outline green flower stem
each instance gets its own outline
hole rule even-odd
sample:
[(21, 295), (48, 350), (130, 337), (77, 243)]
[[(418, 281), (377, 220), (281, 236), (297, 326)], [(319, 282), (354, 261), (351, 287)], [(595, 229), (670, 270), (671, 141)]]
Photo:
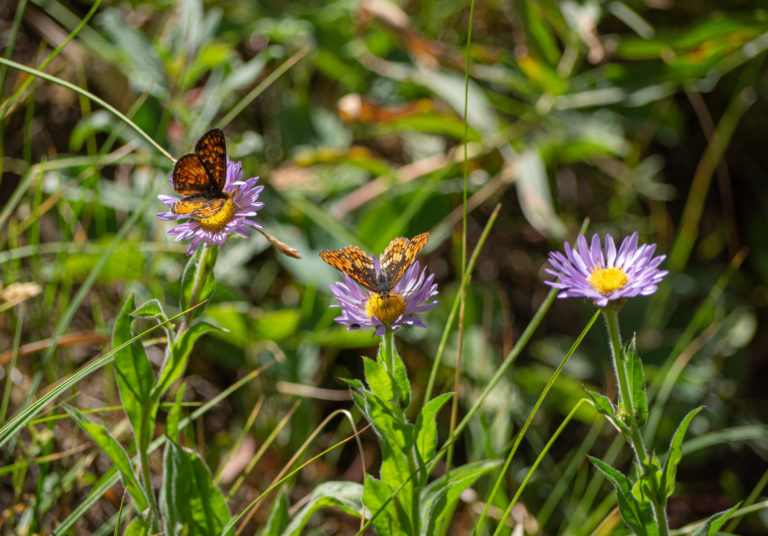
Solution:
[[(209, 245), (205, 244), (195, 271), (192, 289), (189, 300), (188, 307), (193, 307), (197, 304), (197, 300), (201, 289), (207, 277), (213, 270), (217, 259), (218, 245)], [(178, 331), (177, 335), (182, 333), (186, 329), (192, 310), (184, 318)]]
[(391, 376), (395, 377), (395, 364), (393, 346), (393, 338), (394, 330), (387, 326), (385, 333), (382, 338), (383, 355), (384, 355), (387, 370)]
[(647, 452), (634, 415), (632, 400), (627, 371), (627, 362), (623, 350), (619, 330), (617, 311), (610, 309), (604, 309), (603, 313), (609, 334), (613, 363), (619, 390), (619, 414), (622, 420), (626, 421), (630, 430), (631, 442), (640, 464), (647, 458)]
[[(639, 467), (644, 471), (645, 463), (648, 457), (646, 447), (636, 419), (628, 377), (627, 366), (627, 360), (622, 347), (618, 319), (618, 310), (609, 307), (602, 310), (606, 323), (609, 335), (614, 368), (617, 380), (619, 393), (619, 415), (629, 428), (630, 436), (630, 442), (635, 452)], [(657, 497), (652, 497), (653, 508), (660, 536), (668, 536), (668, 527), (665, 510), (666, 499), (662, 498), (660, 503)]]
[[(410, 485), (411, 499), (411, 514), (412, 512), (411, 524), (412, 534), (420, 534), (420, 486), (425, 480), (420, 473), (415, 443), (410, 445), (406, 445), (403, 451), (407, 461), (410, 475), (411, 475), (410, 482), (404, 485)], [(382, 351), (386, 366), (388, 372), (393, 379), (393, 383), (398, 384), (394, 379), (396, 374), (395, 365), (394, 340), (394, 331), (388, 326), (382, 338)], [(399, 419), (403, 425), (407, 425), (406, 408), (401, 408)], [(393, 402), (399, 405), (400, 393), (397, 393)]]

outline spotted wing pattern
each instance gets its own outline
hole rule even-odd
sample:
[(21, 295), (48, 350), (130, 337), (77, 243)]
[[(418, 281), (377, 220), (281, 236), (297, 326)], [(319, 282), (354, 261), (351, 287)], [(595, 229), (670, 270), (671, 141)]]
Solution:
[(198, 141), (195, 147), (195, 153), (198, 157), (206, 171), (209, 179), (216, 191), (222, 191), (225, 185), (226, 179), (226, 147), (224, 135), (220, 129), (216, 128), (209, 131)]
[(174, 166), (172, 177), (173, 187), (179, 194), (184, 195), (206, 194), (210, 197), (214, 197), (222, 192), (226, 181), (226, 148), (223, 134), (220, 129), (213, 129), (200, 138), (195, 147), (195, 153), (189, 153), (178, 159)]
[(351, 277), (366, 288), (372, 291), (376, 291), (376, 274), (375, 265), (372, 257), (358, 247), (352, 246), (347, 246), (339, 250), (325, 250), (320, 253), (321, 258), (330, 265)]
[(203, 195), (193, 195), (182, 199), (172, 205), (171, 210), (174, 214), (187, 215), (196, 220), (201, 220), (209, 218), (217, 214), (222, 208), (227, 201), (227, 197), (222, 197), (210, 199)]
[(410, 240), (404, 237), (400, 237), (393, 239), (385, 250), (381, 258), (381, 269), (385, 275), (390, 289), (395, 286), (423, 248), (429, 237), (429, 232), (418, 235)]
[(211, 190), (210, 183), (207, 173), (200, 160), (195, 154), (186, 154), (177, 160), (175, 164), (172, 176), (173, 187), (179, 194), (187, 196), (206, 193)]

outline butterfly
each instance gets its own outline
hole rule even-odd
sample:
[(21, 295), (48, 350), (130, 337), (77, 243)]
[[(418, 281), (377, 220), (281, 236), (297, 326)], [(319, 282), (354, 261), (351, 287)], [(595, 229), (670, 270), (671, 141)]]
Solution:
[(175, 191), (185, 197), (172, 205), (170, 210), (175, 214), (186, 215), (196, 220), (202, 220), (214, 216), (222, 209), (229, 198), (229, 194), (223, 191), (226, 180), (226, 150), (225, 139), (222, 131), (217, 128), (209, 131), (200, 138), (196, 144), (194, 153), (186, 154), (177, 160), (174, 166), (172, 176), (172, 183)]
[(382, 298), (387, 299), (390, 291), (398, 282), (423, 248), (429, 237), (429, 232), (417, 235), (412, 239), (401, 237), (393, 239), (389, 244), (382, 255), (379, 270), (377, 271), (372, 256), (355, 246), (347, 246), (339, 250), (325, 250), (320, 253), (321, 258), (330, 265), (351, 277), (366, 288), (379, 294)]

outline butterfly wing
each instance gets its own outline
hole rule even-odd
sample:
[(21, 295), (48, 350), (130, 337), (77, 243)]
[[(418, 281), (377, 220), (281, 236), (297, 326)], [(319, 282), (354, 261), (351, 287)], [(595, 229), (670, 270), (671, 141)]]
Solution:
[(418, 235), (410, 240), (404, 237), (400, 237), (393, 239), (385, 250), (382, 256), (381, 269), (385, 275), (390, 288), (394, 287), (401, 278), (423, 248), (429, 237), (429, 232)]
[(178, 193), (185, 196), (189, 196), (206, 193), (211, 190), (207, 173), (202, 163), (196, 154), (186, 154), (177, 160), (174, 166), (172, 177), (173, 187)]
[(325, 250), (320, 253), (321, 258), (330, 265), (353, 278), (356, 281), (369, 290), (376, 291), (376, 274), (375, 265), (373, 259), (361, 249), (354, 246), (348, 246), (339, 250)]
[(224, 135), (222, 131), (217, 128), (209, 131), (199, 139), (195, 147), (195, 152), (205, 170), (210, 181), (211, 191), (221, 192), (225, 186), (226, 180), (226, 148)]
[(202, 220), (216, 215), (223, 207), (228, 198), (223, 197), (212, 199), (207, 198), (203, 195), (193, 195), (182, 199), (172, 205), (171, 210), (174, 214), (187, 215), (196, 220)]

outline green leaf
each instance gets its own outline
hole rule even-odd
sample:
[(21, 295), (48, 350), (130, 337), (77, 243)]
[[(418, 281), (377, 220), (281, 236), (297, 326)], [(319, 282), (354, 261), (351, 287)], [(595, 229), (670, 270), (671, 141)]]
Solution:
[(128, 455), (119, 443), (104, 426), (89, 421), (81, 412), (67, 404), (63, 404), (64, 409), (77, 424), (81, 426), (84, 430), (98, 446), (110, 459), (119, 472), (124, 485), (136, 504), (138, 511), (146, 509), (149, 505), (147, 496), (135, 475), (133, 466)]
[(717, 513), (708, 518), (705, 523), (698, 527), (692, 536), (715, 536), (720, 528), (731, 516), (741, 504), (741, 501), (728, 510)]
[(392, 344), (393, 348), (392, 349), (394, 356), (394, 378), (395, 384), (399, 393), (399, 397), (403, 408), (409, 408), (411, 397), (411, 389), (407, 374), (406, 368), (398, 352), (393, 339)]
[(383, 345), (381, 345), (379, 351), (379, 356), (377, 360), (373, 360), (363, 356), (365, 380), (372, 394), (382, 401), (391, 409), (393, 404), (397, 399), (396, 386), (392, 378), (386, 369), (382, 352)]
[(660, 495), (666, 493), (667, 497), (671, 496), (674, 491), (675, 487), (676, 469), (682, 457), (682, 445), (684, 436), (691, 421), (704, 407), (698, 407), (687, 414), (681, 422), (674, 434), (670, 444), (669, 452), (663, 468)]
[(415, 433), (416, 433), (416, 448), (419, 458), (420, 465), (424, 466), (434, 453), (437, 442), (437, 433), (436, 416), (442, 407), (453, 395), (453, 393), (444, 393), (429, 401), (422, 409), (417, 418)]
[(461, 494), (474, 483), (477, 479), (495, 469), (503, 463), (499, 459), (486, 461), (474, 462), (453, 469), (450, 474), (450, 479), (446, 480), (444, 475), (432, 482), (422, 490), (420, 505), (422, 523), (421, 532), (423, 536), (434, 534), (434, 530), (452, 511)]
[(365, 413), (374, 430), (380, 439), (391, 443), (396, 447), (398, 451), (404, 451), (410, 448), (413, 444), (413, 426), (403, 422), (395, 415), (390, 407), (382, 400), (372, 393), (365, 393)]
[(160, 302), (156, 299), (153, 299), (146, 302), (134, 310), (130, 315), (134, 317), (153, 318), (160, 318), (165, 321), (167, 317)]
[(312, 515), (321, 508), (337, 508), (348, 514), (359, 518), (361, 516), (363, 495), (363, 486), (354, 482), (336, 482), (332, 481), (320, 484), (313, 491), (306, 505), (298, 512), (292, 516), (290, 522), (282, 533), (283, 536), (299, 536)]
[(621, 473), (609, 465), (594, 457), (588, 456), (590, 460), (596, 467), (614, 486), (617, 492), (617, 500), (622, 518), (629, 527), (639, 536), (649, 536), (645, 527), (647, 520), (640, 517), (644, 512), (640, 509), (640, 505), (632, 493), (632, 486), (629, 480)]
[(351, 394), (355, 404), (370, 421), (366, 408), (365, 398), (357, 392), (353, 391)]
[(394, 441), (390, 441), (385, 437), (379, 440), (382, 459), (380, 473), (381, 480), (394, 488), (398, 488), (402, 485), (406, 484), (398, 493), (398, 497), (408, 504), (411, 493), (412, 486), (408, 483), (411, 479), (411, 470), (408, 462), (407, 455)]
[(223, 331), (221, 328), (205, 321), (200, 321), (193, 324), (187, 329), (180, 333), (174, 345), (170, 350), (170, 358), (166, 360), (160, 372), (159, 379), (153, 397), (159, 400), (165, 392), (180, 376), (186, 368), (187, 363), (187, 359), (196, 341), (201, 335), (207, 332), (216, 330)]
[(648, 416), (648, 409), (645, 385), (645, 381), (642, 362), (636, 350), (636, 340), (634, 336), (624, 351), (628, 361), (628, 367), (632, 404), (633, 410), (638, 426), (643, 426), (647, 420)]
[(363, 495), (363, 502), (368, 512), (373, 518), (373, 525), (379, 535), (411, 536), (410, 525), (407, 515), (400, 505), (398, 499), (393, 497), (394, 491), (388, 484), (366, 474)]
[(363, 391), (365, 388), (364, 384), (359, 380), (357, 379), (339, 378), (340, 380), (348, 385), (353, 389), (356, 390)]
[[(140, 449), (145, 447), (148, 441), (156, 409), (156, 405), (150, 402), (150, 394), (155, 382), (154, 373), (141, 341), (137, 340), (114, 353), (116, 377), (122, 403), (133, 429), (137, 444)], [(126, 301), (115, 323), (113, 334), (113, 349), (135, 337), (131, 327), (132, 321), (131, 312), (134, 308), (134, 299), (131, 295)], [(143, 417), (146, 411), (148, 418)]]
[(132, 520), (124, 532), (123, 536), (150, 536), (150, 525), (145, 518), (140, 515)]
[[(182, 275), (181, 288), (181, 301), (180, 306), (182, 310), (186, 310), (195, 305), (211, 297), (215, 289), (215, 277), (213, 272), (218, 250), (215, 246), (200, 246), (190, 258), (186, 265)], [(190, 314), (190, 319), (196, 318), (204, 312), (205, 306), (201, 306), (193, 310)]]
[(166, 427), (165, 434), (173, 440), (177, 439), (179, 427), (179, 423), (181, 414), (181, 410), (185, 388), (185, 385), (182, 383), (177, 391), (175, 401), (168, 414), (166, 420)]
[(257, 533), (261, 536), (280, 536), (287, 527), (290, 521), (288, 498), (284, 490), (281, 490), (274, 502), (270, 510), (266, 525)]
[(139, 306), (131, 314), (132, 317), (137, 318), (157, 319), (161, 322), (164, 322), (163, 328), (169, 340), (173, 340), (173, 324), (167, 323), (168, 319), (161, 303), (156, 299), (152, 299)]
[(586, 389), (583, 389), (590, 398), (598, 413), (604, 415), (615, 428), (621, 433), (628, 436), (630, 432), (626, 425), (617, 415), (613, 403), (605, 396), (597, 392)]
[[(166, 444), (163, 466), (163, 482), (160, 493), (160, 508), (166, 523), (167, 535), (206, 536), (220, 534), (231, 518), (227, 505), (221, 492), (215, 485), (210, 471), (198, 454), (180, 446), (174, 441), (169, 439)], [(230, 530), (225, 534), (234, 534), (234, 530)]]

